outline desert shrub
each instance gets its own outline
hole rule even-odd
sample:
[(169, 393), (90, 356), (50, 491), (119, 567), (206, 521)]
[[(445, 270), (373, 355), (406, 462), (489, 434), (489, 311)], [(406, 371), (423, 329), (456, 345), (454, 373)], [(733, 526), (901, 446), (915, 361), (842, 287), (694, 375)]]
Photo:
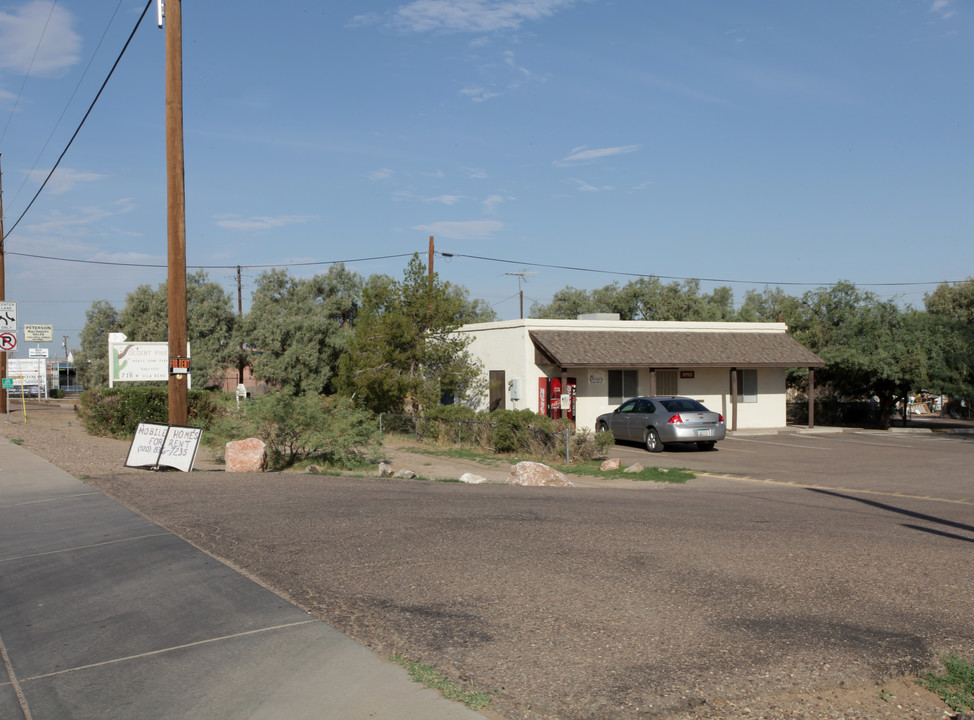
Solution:
[(587, 461), (606, 457), (616, 442), (611, 432), (594, 432), (584, 428), (573, 433), (571, 437), (570, 447), (570, 455), (573, 460)]
[(460, 405), (441, 405), (430, 408), (423, 417), (417, 420), (417, 435), (422, 442), (432, 442), (445, 445), (459, 444), (486, 447), (490, 437), (491, 432), (489, 419), (481, 413), (476, 412), (468, 407)]
[(303, 459), (313, 458), (329, 465), (344, 467), (377, 460), (379, 455), (379, 432), (373, 413), (354, 407), (349, 399), (311, 394), (298, 396), (282, 393), (275, 393), (259, 397), (247, 403), (239, 413), (232, 411), (219, 421), (219, 434), (230, 440), (253, 436), (259, 437), (267, 444), (269, 465), (276, 469), (288, 467)]
[[(78, 413), (88, 433), (92, 435), (125, 438), (133, 436), (139, 422), (168, 423), (168, 388), (164, 386), (122, 386), (123, 387), (89, 389), (83, 392), (79, 400)], [(218, 412), (219, 402), (215, 393), (199, 390), (189, 390), (187, 404), (188, 424), (206, 429)]]

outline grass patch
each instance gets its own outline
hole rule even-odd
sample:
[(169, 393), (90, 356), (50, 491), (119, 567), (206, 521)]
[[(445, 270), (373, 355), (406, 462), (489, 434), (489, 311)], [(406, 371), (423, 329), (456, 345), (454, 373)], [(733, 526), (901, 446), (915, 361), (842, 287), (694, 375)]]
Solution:
[(416, 454), (474, 461), (484, 465), (493, 466), (504, 462), (508, 462), (507, 458), (494, 454), (490, 454), (476, 451), (471, 449), (457, 448), (419, 448), (405, 447), (401, 449)]
[(684, 468), (645, 467), (639, 472), (624, 472), (624, 469), (605, 471), (600, 470), (600, 461), (590, 461), (564, 465), (553, 465), (554, 468), (567, 475), (582, 475), (605, 478), (622, 479), (634, 481), (646, 481), (682, 484), (696, 477), (694, 473)]
[(960, 712), (974, 709), (974, 665), (956, 655), (951, 654), (944, 657), (945, 674), (939, 675), (928, 673), (918, 679), (919, 684), (936, 693), (954, 710)]
[[(550, 464), (550, 466), (567, 475), (581, 475), (606, 478), (616, 478), (634, 481), (646, 481), (682, 484), (697, 476), (686, 468), (648, 467), (637, 473), (626, 473), (622, 469), (615, 471), (602, 471), (600, 468), (601, 460), (576, 462), (569, 465), (561, 464)], [(474, 450), (458, 448), (404, 448), (413, 453), (474, 461), (487, 466), (495, 466), (499, 464), (515, 464), (524, 458), (478, 452)]]
[(391, 661), (405, 668), (412, 680), (437, 691), (446, 699), (462, 703), (472, 710), (477, 711), (488, 706), (492, 700), (491, 695), (486, 692), (472, 690), (466, 691), (457, 683), (445, 677), (432, 666), (412, 661), (398, 654), (390, 656)]
[(14, 444), (19, 446), (23, 445), (24, 440), (20, 439), (11, 439), (10, 442)]

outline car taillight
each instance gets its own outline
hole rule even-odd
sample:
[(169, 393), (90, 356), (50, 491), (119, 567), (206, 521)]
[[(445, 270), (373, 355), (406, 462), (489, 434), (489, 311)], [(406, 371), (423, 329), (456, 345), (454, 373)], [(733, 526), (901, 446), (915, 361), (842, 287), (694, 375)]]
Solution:
[(668, 424), (679, 424), (683, 423), (682, 417), (678, 414), (669, 417)]
[(724, 423), (725, 421), (724, 417), (722, 414), (718, 414), (718, 423)]

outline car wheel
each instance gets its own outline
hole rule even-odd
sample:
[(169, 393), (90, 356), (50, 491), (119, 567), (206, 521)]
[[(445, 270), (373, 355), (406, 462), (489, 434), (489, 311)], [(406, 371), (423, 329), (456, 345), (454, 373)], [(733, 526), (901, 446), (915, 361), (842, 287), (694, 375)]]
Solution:
[(651, 427), (647, 429), (645, 440), (645, 445), (647, 450), (652, 453), (657, 453), (663, 451), (663, 444), (660, 440), (658, 433), (654, 428)]
[(697, 442), (697, 446), (699, 450), (704, 451), (712, 451), (715, 447), (715, 441), (710, 441), (708, 442)]
[(608, 431), (608, 427), (606, 423), (604, 422), (600, 422), (598, 426), (598, 432), (604, 432)]

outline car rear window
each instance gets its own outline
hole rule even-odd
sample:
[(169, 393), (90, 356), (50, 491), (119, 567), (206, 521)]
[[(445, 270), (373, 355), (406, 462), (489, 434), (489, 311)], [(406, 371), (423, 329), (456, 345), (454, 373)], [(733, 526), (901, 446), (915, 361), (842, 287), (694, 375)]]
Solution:
[(672, 412), (706, 411), (706, 409), (702, 404), (690, 399), (671, 399), (669, 400), (661, 400), (660, 402), (667, 411)]

